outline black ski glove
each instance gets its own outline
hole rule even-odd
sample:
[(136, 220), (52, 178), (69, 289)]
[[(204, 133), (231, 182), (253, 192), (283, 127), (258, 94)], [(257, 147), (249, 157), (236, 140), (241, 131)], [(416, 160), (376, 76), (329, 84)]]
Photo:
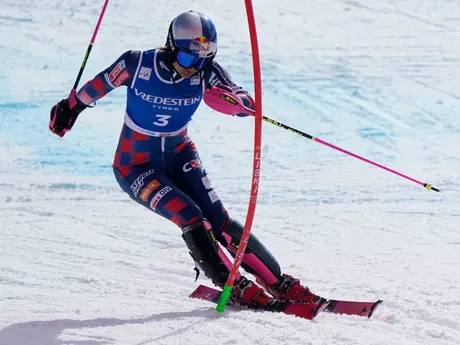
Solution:
[(87, 106), (87, 105), (83, 103), (77, 98), (75, 90), (72, 90), (68, 98), (62, 100), (52, 107), (50, 114), (50, 118), (49, 129), (55, 134), (61, 137), (64, 136), (66, 132), (70, 131), (76, 120), (78, 116)]

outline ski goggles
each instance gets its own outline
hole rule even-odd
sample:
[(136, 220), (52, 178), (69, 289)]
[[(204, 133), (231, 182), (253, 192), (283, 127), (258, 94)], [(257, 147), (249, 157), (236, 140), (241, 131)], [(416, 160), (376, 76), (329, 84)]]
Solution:
[(193, 67), (194, 67), (198, 70), (199, 70), (203, 69), (206, 64), (206, 58), (202, 58), (192, 53), (189, 53), (185, 51), (179, 49), (176, 56), (176, 60), (180, 66), (187, 69)]

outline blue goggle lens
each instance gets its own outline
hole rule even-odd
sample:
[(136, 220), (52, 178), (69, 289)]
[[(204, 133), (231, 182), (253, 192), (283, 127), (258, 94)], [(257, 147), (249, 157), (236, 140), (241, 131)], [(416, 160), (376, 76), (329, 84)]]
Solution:
[(181, 67), (186, 68), (196, 67), (199, 70), (203, 68), (206, 62), (206, 58), (201, 58), (192, 53), (190, 53), (180, 50), (179, 49), (176, 58), (177, 61)]

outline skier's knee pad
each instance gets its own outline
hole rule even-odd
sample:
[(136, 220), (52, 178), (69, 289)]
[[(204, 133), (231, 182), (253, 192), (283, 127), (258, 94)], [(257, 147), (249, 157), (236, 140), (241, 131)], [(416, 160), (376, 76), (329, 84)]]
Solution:
[[(271, 283), (277, 280), (281, 277), (281, 269), (279, 263), (264, 245), (260, 242), (256, 236), (251, 233), (248, 242), (242, 264), (243, 269), (250, 273), (259, 276), (264, 279), (267, 283)], [(244, 228), (239, 222), (229, 217), (227, 224), (224, 226), (221, 238), (219, 240), (225, 248), (227, 248), (233, 256), (235, 255), (243, 233)]]
[(231, 269), (231, 263), (219, 246), (211, 227), (208, 221), (203, 219), (182, 228), (183, 232), (182, 236), (192, 256), (196, 262), (205, 273), (205, 275), (211, 279), (213, 283), (222, 288), (225, 284)]

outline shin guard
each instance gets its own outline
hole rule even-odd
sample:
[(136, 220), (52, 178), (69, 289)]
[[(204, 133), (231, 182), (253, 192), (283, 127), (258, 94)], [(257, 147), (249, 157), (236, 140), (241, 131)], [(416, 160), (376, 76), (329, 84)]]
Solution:
[[(205, 275), (213, 281), (213, 283), (223, 289), (230, 272), (232, 264), (221, 248), (216, 240), (210, 224), (207, 220), (200, 220), (183, 228), (183, 232), (182, 236), (193, 258), (205, 273)], [(239, 279), (240, 275), (236, 277)]]
[[(264, 281), (265, 284), (275, 284), (281, 276), (281, 269), (279, 264), (277, 261), (264, 245), (258, 240), (256, 236), (251, 233), (245, 253), (242, 264), (243, 269), (249, 273), (253, 274)], [(242, 235), (244, 228), (240, 223), (230, 217), (223, 229), (222, 235), (219, 241), (234, 256), (236, 254)]]

